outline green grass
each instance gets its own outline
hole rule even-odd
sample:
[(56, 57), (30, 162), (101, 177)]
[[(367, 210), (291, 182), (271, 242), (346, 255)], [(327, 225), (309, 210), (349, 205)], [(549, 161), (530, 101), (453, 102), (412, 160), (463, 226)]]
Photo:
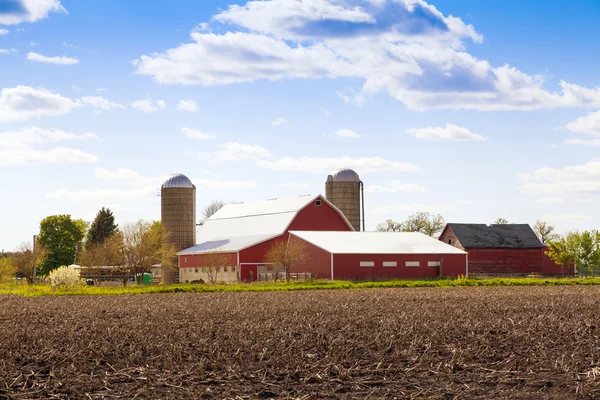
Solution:
[(480, 287), (503, 286), (556, 286), (579, 285), (600, 285), (600, 278), (504, 278), (477, 279), (467, 278), (452, 279), (404, 280), (368, 282), (332, 281), (295, 282), (291, 283), (279, 282), (266, 282), (247, 284), (217, 285), (190, 285), (105, 287), (99, 287), (87, 286), (71, 288), (52, 288), (47, 285), (0, 285), (0, 295), (15, 295), (31, 297), (40, 296), (75, 295), (112, 295), (135, 294), (174, 293), (231, 292), (254, 292), (277, 291), (308, 290), (366, 289), (377, 288), (407, 288), (430, 287)]

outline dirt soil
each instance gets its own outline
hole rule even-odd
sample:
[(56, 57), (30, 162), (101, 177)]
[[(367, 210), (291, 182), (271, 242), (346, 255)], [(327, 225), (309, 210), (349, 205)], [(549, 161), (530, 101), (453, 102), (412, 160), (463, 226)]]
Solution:
[(47, 398), (63, 399), (136, 398), (266, 399), (273, 398), (324, 399), (430, 398), (435, 399), (545, 399), (600, 398), (600, 289), (596, 287), (503, 287), (495, 288), (395, 289), (249, 293), (174, 294), (115, 296), (75, 296), (28, 298), (0, 295), (0, 398), (18, 399)]

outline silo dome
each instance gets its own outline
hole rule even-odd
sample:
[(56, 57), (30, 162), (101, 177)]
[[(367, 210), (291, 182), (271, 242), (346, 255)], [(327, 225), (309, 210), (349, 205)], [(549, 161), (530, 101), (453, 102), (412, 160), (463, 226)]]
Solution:
[(336, 182), (360, 182), (360, 180), (359, 176), (354, 170), (346, 168), (342, 168), (337, 171), (333, 174), (333, 181)]
[(182, 174), (177, 173), (172, 175), (163, 182), (161, 188), (165, 189), (178, 188), (187, 188), (191, 189), (195, 187), (189, 178)]

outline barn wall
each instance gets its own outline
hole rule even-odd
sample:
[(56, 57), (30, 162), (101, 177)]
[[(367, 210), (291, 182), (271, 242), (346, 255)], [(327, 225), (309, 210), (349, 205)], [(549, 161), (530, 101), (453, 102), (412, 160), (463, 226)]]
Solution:
[(321, 206), (317, 206), (315, 201), (314, 201), (301, 210), (290, 225), (289, 230), (306, 231), (349, 231), (351, 230), (339, 213), (323, 200)]
[(298, 241), (304, 243), (306, 247), (307, 259), (305, 262), (291, 267), (290, 272), (299, 273), (312, 273), (313, 278), (322, 279), (331, 279), (331, 255), (330, 253), (299, 238), (292, 235), (289, 241)]
[(543, 249), (467, 249), (469, 256), (469, 270), (470, 274), (518, 274), (543, 273)]
[[(197, 254), (195, 255), (183, 255), (179, 256), (180, 277), (179, 279), (181, 283), (192, 282), (192, 281), (201, 279), (204, 281), (208, 281), (207, 274), (201, 270), (204, 260), (208, 257), (213, 256), (213, 254)], [(217, 274), (217, 280), (229, 283), (238, 281), (239, 269), (237, 266), (237, 253), (216, 253), (223, 256), (226, 262), (226, 271), (222, 270)]]
[(444, 230), (440, 236), (439, 240), (447, 244), (449, 244), (462, 250), (464, 250), (464, 248), (450, 227), (447, 226)]
[(548, 247), (545, 247), (544, 249), (542, 265), (543, 267), (543, 274), (554, 274), (558, 275), (567, 274), (574, 274), (574, 266), (570, 266), (562, 268), (558, 265), (552, 260), (550, 258), (546, 253), (548, 251)]
[[(443, 259), (442, 272), (444, 276), (451, 276), (466, 275), (466, 254), (460, 254), (442, 255), (436, 254), (414, 255), (399, 254), (385, 255), (378, 254), (374, 255), (370, 254), (366, 255), (354, 254), (334, 254), (334, 278), (341, 280), (368, 280), (391, 279), (431, 278), (439, 276), (439, 267), (435, 266), (428, 266), (428, 261), (439, 261)], [(360, 267), (360, 261), (374, 261), (375, 267)], [(383, 267), (383, 261), (397, 261), (397, 267)], [(419, 261), (420, 267), (405, 267), (406, 261)]]

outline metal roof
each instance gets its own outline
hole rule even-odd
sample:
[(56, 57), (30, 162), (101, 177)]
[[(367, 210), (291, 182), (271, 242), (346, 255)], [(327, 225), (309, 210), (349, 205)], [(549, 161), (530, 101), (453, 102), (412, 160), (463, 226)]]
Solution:
[(193, 184), (189, 178), (182, 174), (177, 173), (172, 175), (166, 179), (163, 183), (161, 187), (164, 189), (177, 188), (194, 188)]
[(360, 180), (359, 176), (354, 170), (346, 168), (343, 168), (338, 170), (333, 174), (332, 178), (334, 182), (360, 182)]
[(448, 227), (453, 231), (461, 245), (465, 248), (543, 248), (544, 246), (528, 224), (497, 224), (493, 225), (477, 224), (448, 223)]
[(278, 236), (279, 235), (254, 235), (252, 236), (244, 236), (216, 239), (205, 241), (185, 250), (178, 252), (177, 255), (187, 255), (200, 254), (214, 252), (236, 252)]
[(216, 220), (276, 214), (287, 213), (295, 213), (309, 204), (319, 196), (308, 196), (301, 196), (282, 198), (277, 198), (252, 202), (236, 203), (227, 204), (208, 219), (207, 222)]
[(466, 252), (421, 233), (411, 232), (354, 232), (310, 231), (291, 231), (290, 233), (332, 254), (467, 254)]

